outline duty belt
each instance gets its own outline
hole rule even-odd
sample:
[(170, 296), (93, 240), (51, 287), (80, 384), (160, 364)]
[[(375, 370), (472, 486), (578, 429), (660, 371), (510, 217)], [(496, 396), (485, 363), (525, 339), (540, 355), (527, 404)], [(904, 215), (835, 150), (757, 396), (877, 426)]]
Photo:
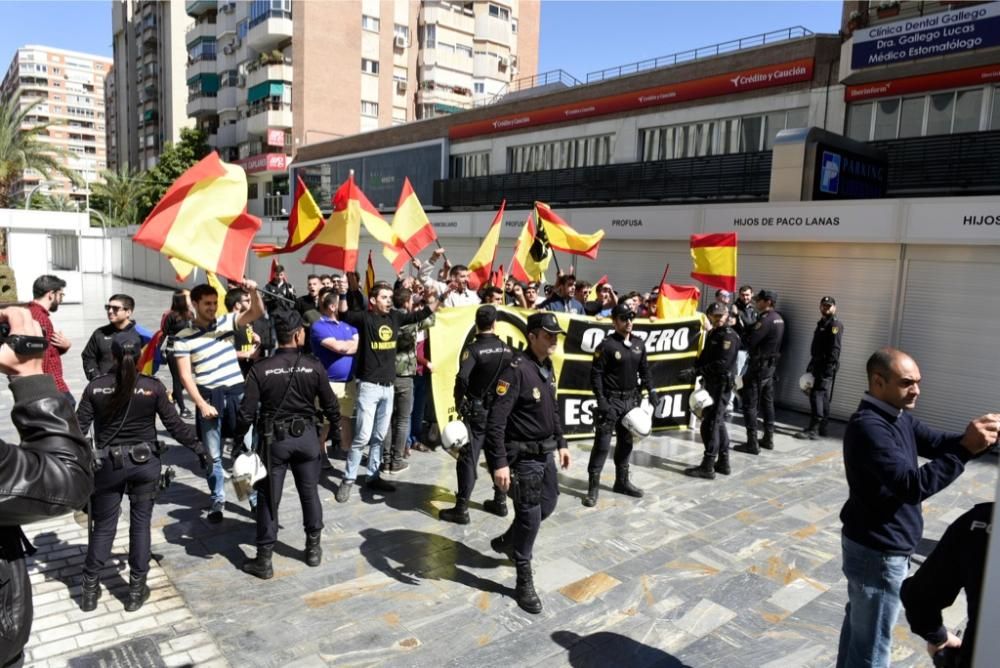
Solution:
[(289, 437), (297, 438), (303, 435), (311, 427), (315, 430), (316, 421), (314, 416), (293, 416), (272, 422), (275, 440), (279, 441), (284, 440)]
[(638, 388), (634, 390), (626, 391), (620, 391), (604, 390), (604, 396), (608, 398), (621, 400), (634, 398), (639, 392)]
[(165, 448), (162, 442), (154, 441), (152, 442), (144, 442), (104, 446), (95, 450), (96, 457), (100, 459), (106, 457), (110, 458), (116, 470), (123, 466), (125, 456), (129, 456), (136, 464), (146, 463), (153, 455), (159, 456)]
[(536, 455), (546, 454), (557, 449), (557, 441), (553, 438), (539, 441), (508, 441), (507, 445), (509, 448), (525, 454)]

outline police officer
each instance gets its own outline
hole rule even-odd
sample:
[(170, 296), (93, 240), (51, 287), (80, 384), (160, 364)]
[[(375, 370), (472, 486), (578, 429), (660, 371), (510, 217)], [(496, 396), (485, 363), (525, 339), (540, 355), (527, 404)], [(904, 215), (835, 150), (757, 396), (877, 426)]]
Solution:
[(633, 446), (633, 434), (621, 423), (624, 416), (641, 403), (641, 388), (645, 386), (651, 405), (655, 407), (658, 400), (652, 381), (643, 339), (631, 337), (635, 313), (627, 304), (618, 304), (611, 311), (614, 332), (603, 340), (595, 351), (591, 372), (591, 384), (597, 403), (595, 422), (596, 428), (595, 439), (588, 465), (588, 493), (581, 503), (589, 508), (597, 504), (600, 476), (610, 448), (612, 433), (616, 435), (614, 458), (616, 474), (613, 492), (641, 498), (644, 492), (629, 481), (629, 461)]
[(514, 559), (517, 572), (516, 599), (522, 609), (533, 614), (541, 613), (542, 603), (534, 588), (531, 566), (532, 549), (542, 521), (554, 511), (558, 496), (557, 471), (555, 462), (556, 450), (563, 470), (570, 466), (570, 454), (562, 432), (558, 402), (556, 396), (556, 378), (550, 357), (556, 346), (558, 335), (563, 333), (553, 312), (531, 314), (527, 321), (527, 349), (503, 369), (493, 391), (495, 396), (487, 418), (486, 448), (495, 483), (503, 492), (510, 489), (516, 517), (506, 532), (491, 541), (491, 548)]
[[(774, 423), (774, 380), (784, 334), (784, 321), (775, 308), (777, 293), (770, 290), (760, 290), (756, 296), (756, 307), (760, 316), (750, 331), (746, 344), (749, 354), (748, 366), (744, 378), (742, 400), (748, 441), (732, 449), (758, 456), (760, 448), (773, 449)], [(757, 423), (758, 408), (764, 424), (764, 437), (758, 444)]]
[[(469, 443), (460, 450), (456, 466), (458, 489), (455, 508), (441, 510), (438, 516), (441, 520), (463, 524), (469, 524), (468, 503), (476, 480), (479, 457), (486, 435), (487, 414), (494, 395), (493, 391), (502, 370), (510, 364), (514, 353), (494, 332), (498, 309), (492, 305), (482, 305), (476, 310), (475, 320), (477, 331), (475, 339), (464, 347), (460, 359), (460, 366), (454, 389), (455, 406), (465, 421), (469, 432)], [(494, 499), (484, 501), (483, 506), (486, 511), (502, 517), (508, 514), (505, 492), (494, 485)], [(493, 470), (490, 466), (489, 471), (492, 478)]]
[(166, 389), (158, 379), (138, 373), (136, 363), (140, 355), (140, 345), (128, 333), (114, 336), (110, 347), (114, 372), (96, 377), (84, 390), (77, 412), (80, 428), (85, 434), (93, 422), (97, 467), (94, 477), (94, 491), (90, 501), (91, 532), (83, 572), (82, 611), (94, 611), (100, 594), (99, 573), (110, 555), (123, 495), (128, 494), (130, 499), (129, 590), (124, 609), (131, 612), (140, 609), (150, 593), (146, 583), (150, 557), (150, 520), (161, 477), (160, 455), (164, 448), (157, 439), (155, 418), (157, 414), (172, 437), (197, 454), (203, 470), (208, 470), (210, 458), (190, 425), (182, 421), (176, 409), (169, 401)]
[(321, 444), (318, 437), (316, 407), (317, 398), (322, 411), (329, 423), (333, 441), (339, 443), (340, 412), (337, 399), (330, 387), (325, 369), (315, 357), (301, 353), (299, 349), (305, 342), (304, 322), (297, 311), (279, 310), (272, 313), (279, 348), (272, 357), (255, 363), (247, 377), (245, 394), (239, 407), (236, 442), (240, 442), (256, 418), (261, 439), (260, 456), (269, 474), (255, 485), (260, 495), (257, 505), (256, 557), (243, 563), (244, 571), (262, 579), (273, 578), (272, 555), (278, 532), (277, 513), (286, 473), (290, 466), (302, 507), (306, 537), (305, 562), (310, 567), (320, 566), (321, 558), (320, 536), (323, 527), (322, 510), (317, 488), (321, 472)]
[(718, 302), (709, 306), (707, 314), (713, 326), (706, 337), (704, 346), (698, 358), (692, 375), (701, 375), (705, 389), (712, 399), (712, 405), (704, 409), (701, 418), (701, 437), (706, 451), (699, 466), (688, 468), (683, 471), (689, 476), (714, 479), (716, 473), (729, 475), (731, 471), (729, 459), (729, 438), (725, 422), (726, 409), (730, 399), (736, 374), (738, 354), (740, 347), (740, 338), (731, 325), (730, 311), (727, 305)]
[(843, 325), (836, 316), (836, 299), (831, 296), (825, 296), (820, 301), (821, 318), (817, 323), (811, 345), (811, 358), (806, 372), (813, 373), (814, 381), (809, 393), (810, 403), (810, 421), (808, 427), (800, 433), (795, 434), (795, 438), (813, 440), (827, 435), (827, 424), (829, 417), (833, 386), (838, 368), (842, 342)]

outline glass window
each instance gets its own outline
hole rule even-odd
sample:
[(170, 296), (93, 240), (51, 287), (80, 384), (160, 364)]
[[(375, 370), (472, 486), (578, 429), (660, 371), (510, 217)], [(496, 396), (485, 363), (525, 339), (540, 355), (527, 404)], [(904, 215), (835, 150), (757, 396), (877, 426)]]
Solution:
[(479, 94), (485, 94), (485, 84), (482, 82), (474, 82), (474, 93)]
[(803, 107), (794, 109), (788, 110), (786, 118), (785, 128), (804, 128), (808, 126), (808, 107)]
[(493, 17), (498, 18), (505, 21), (509, 19), (509, 11), (507, 8), (498, 6), (499, 5), (491, 4), (489, 6), (489, 16)]
[(925, 97), (904, 98), (901, 106), (898, 138), (917, 137), (922, 135)]
[(764, 150), (770, 150), (773, 148), (775, 138), (778, 132), (785, 129), (786, 114), (783, 110), (778, 112), (770, 112), (764, 116), (765, 127)]
[(935, 94), (930, 96), (928, 109), (926, 135), (947, 134), (951, 132), (951, 124), (953, 112), (955, 95), (952, 91), (947, 93)]
[(871, 127), (873, 103), (865, 103), (861, 104), (853, 104), (848, 107), (846, 124), (848, 137), (860, 141), (869, 141), (871, 134)]
[(362, 115), (367, 116), (378, 117), (378, 102), (361, 101), (361, 111)]
[(436, 45), (436, 25), (432, 24), (425, 25), (424, 30), (425, 35), (424, 44), (425, 48), (434, 48)]
[(380, 22), (378, 18), (367, 15), (362, 15), (362, 29), (370, 31), (378, 32), (380, 28)]
[(470, 58), (474, 55), (471, 47), (459, 44), (454, 47), (459, 54), (467, 56)]
[(379, 63), (378, 61), (362, 58), (361, 63), (361, 68), (363, 72), (370, 74), (377, 75), (379, 72)]
[(992, 109), (990, 125), (990, 129), (1000, 129), (1000, 86), (992, 90), (993, 95), (992, 104)]
[(761, 150), (761, 137), (763, 126), (763, 118), (759, 116), (753, 117), (745, 117), (741, 119), (741, 141), (740, 148), (742, 152), (753, 152)]
[(405, 41), (409, 39), (409, 30), (408, 26), (399, 24), (394, 24), (394, 36), (402, 37)]
[(983, 89), (957, 91), (952, 133), (971, 132), (979, 130), (983, 95)]
[(875, 108), (875, 114), (874, 140), (895, 139), (897, 130), (900, 101), (897, 97), (878, 101)]

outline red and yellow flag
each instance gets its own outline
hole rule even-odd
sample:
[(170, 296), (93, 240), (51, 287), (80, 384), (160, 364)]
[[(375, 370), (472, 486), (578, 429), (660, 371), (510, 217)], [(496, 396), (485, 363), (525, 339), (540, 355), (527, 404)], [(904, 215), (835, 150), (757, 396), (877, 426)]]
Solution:
[(605, 233), (602, 229), (592, 234), (582, 234), (577, 232), (571, 227), (545, 203), (535, 201), (535, 214), (540, 228), (544, 228), (549, 244), (554, 249), (577, 255), (581, 255), (593, 260), (597, 258), (599, 245)]
[(279, 266), (276, 258), (272, 258), (271, 265), (270, 265), (268, 282), (272, 282), (276, 279), (278, 271), (277, 270), (278, 266)]
[(532, 214), (530, 212), (516, 244), (514, 255), (509, 265), (510, 274), (517, 280), (523, 282), (543, 280), (545, 271), (551, 260), (552, 252), (545, 234), (545, 229), (540, 227), (536, 230)]
[(155, 375), (159, 364), (159, 350), (163, 337), (163, 330), (158, 330), (143, 347), (136, 365), (140, 373), (148, 375)]
[(469, 272), (468, 279), (469, 287), (473, 290), (477, 290), (488, 282), (491, 276), (492, 266), (494, 262), (499, 244), (499, 239), (502, 226), (502, 220), (506, 201), (503, 200), (500, 208), (493, 220), (478, 250), (468, 265)]
[(737, 276), (737, 233), (726, 233), (696, 234), (691, 235), (690, 243), (693, 266), (691, 277), (702, 282), (707, 285), (735, 292)]
[(229, 311), (225, 304), (225, 298), (227, 293), (227, 289), (222, 284), (217, 275), (211, 272), (206, 272), (207, 284), (214, 288), (218, 296), (217, 316), (228, 314)]
[(247, 254), (253, 237), (261, 226), (261, 220), (247, 213), (247, 184), (245, 172), (239, 166), (223, 163), (214, 151), (187, 170), (173, 183), (133, 237), (133, 241), (170, 257), (179, 277), (186, 278), (195, 267), (243, 279)]
[(365, 276), (365, 295), (370, 297), (373, 288), (376, 281), (375, 271), (373, 261), (372, 252), (370, 249), (369, 251)]
[(494, 272), (492, 276), (491, 283), (494, 287), (503, 288), (505, 283), (505, 279), (504, 266), (501, 264), (496, 272)]
[(305, 246), (316, 238), (325, 222), (320, 209), (300, 176), (297, 176), (297, 183), (292, 207), (288, 221), (288, 237), (284, 246), (280, 247), (273, 244), (252, 244), (252, 248), (259, 257), (293, 252)]
[(402, 270), (411, 257), (415, 257), (421, 251), (437, 239), (435, 230), (423, 209), (408, 179), (405, 178), (392, 224), (394, 243), (383, 247), (383, 255), (393, 266), (397, 272)]
[(689, 317), (697, 314), (700, 297), (700, 290), (695, 286), (672, 285), (667, 283), (661, 283), (656, 304), (656, 318), (661, 319), (675, 319)]
[(318, 264), (351, 272), (356, 269), (361, 225), (363, 225), (370, 235), (383, 244), (392, 245), (393, 234), (391, 228), (356, 184), (352, 173), (336, 192), (333, 198), (333, 212), (329, 220), (321, 229), (303, 262)]

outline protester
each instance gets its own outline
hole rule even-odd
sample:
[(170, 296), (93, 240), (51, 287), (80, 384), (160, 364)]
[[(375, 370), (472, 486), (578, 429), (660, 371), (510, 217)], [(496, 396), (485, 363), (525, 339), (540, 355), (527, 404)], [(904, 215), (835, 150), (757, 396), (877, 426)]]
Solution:
[[(434, 290), (439, 296), (443, 307), (477, 304), (481, 301), (477, 293), (469, 288), (468, 278), (469, 272), (468, 267), (461, 265), (450, 266), (447, 282), (432, 279), (430, 275), (437, 260), (444, 255), (445, 249), (439, 248), (434, 250), (426, 264), (416, 259), (411, 262), (418, 270), (420, 279), (426, 288)], [(449, 266), (446, 259), (446, 267)]]
[(296, 304), (296, 297), (294, 288), (288, 279), (284, 266), (278, 264), (274, 269), (274, 277), (266, 284), (265, 288), (264, 303), (269, 314), (275, 310), (287, 310), (295, 308)]
[(584, 315), (583, 305), (575, 299), (576, 289), (576, 277), (571, 274), (563, 274), (558, 277), (552, 294), (539, 305), (539, 309), (573, 314)]
[[(108, 319), (108, 324), (98, 328), (93, 332), (81, 355), (84, 373), (89, 382), (109, 372), (114, 364), (114, 360), (111, 350), (112, 339), (129, 340), (141, 349), (144, 340), (132, 317), (134, 309), (134, 300), (127, 294), (116, 294), (111, 296), (104, 308)], [(152, 337), (147, 331), (145, 341)]]
[(41, 326), (43, 335), (48, 343), (43, 360), (43, 371), (52, 376), (58, 388), (75, 407), (75, 400), (64, 379), (62, 364), (60, 356), (66, 353), (72, 345), (70, 339), (61, 331), (55, 330), (49, 314), (56, 312), (63, 301), (66, 282), (57, 276), (49, 275), (41, 275), (33, 282), (33, 301), (27, 304), (32, 317)]
[[(340, 321), (338, 309), (340, 298), (339, 292), (326, 292), (321, 299), (321, 318), (314, 323), (310, 331), (310, 346), (313, 354), (318, 358), (327, 372), (328, 382), (338, 400), (340, 412), (340, 441), (335, 444), (345, 451), (349, 449), (353, 435), (352, 422), (357, 394), (354, 372), (355, 362), (359, 339), (358, 330), (351, 325)], [(325, 422), (320, 433), (320, 443), (325, 443), (332, 426)]]
[(182, 417), (190, 419), (194, 415), (185, 406), (183, 396), (184, 389), (173, 348), (173, 343), (177, 334), (190, 326), (193, 311), (190, 301), (189, 291), (185, 288), (174, 291), (170, 309), (166, 312), (161, 320), (161, 329), (166, 340), (164, 352), (172, 380), (172, 388), (171, 397)]

